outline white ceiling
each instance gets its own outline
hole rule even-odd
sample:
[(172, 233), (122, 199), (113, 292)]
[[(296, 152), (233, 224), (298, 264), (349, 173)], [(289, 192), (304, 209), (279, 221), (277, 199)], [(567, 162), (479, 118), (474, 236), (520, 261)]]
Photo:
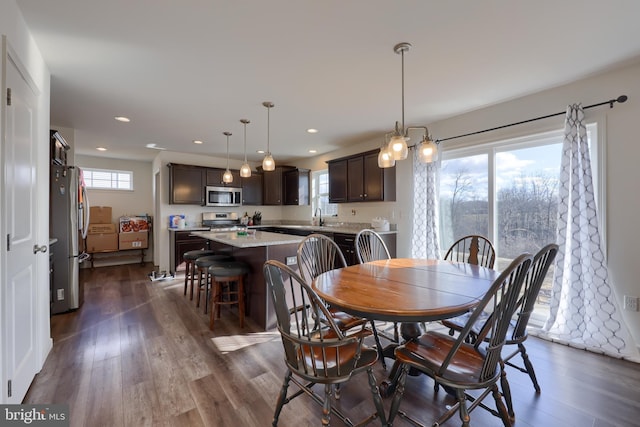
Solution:
[[(231, 131), (231, 158), (243, 158), (243, 117), (252, 121), (247, 128), (247, 144), (250, 161), (263, 158), (255, 150), (267, 148), (267, 110), (261, 102), (272, 101), (276, 106), (270, 111), (271, 149), (276, 161), (309, 156), (309, 148), (323, 153), (358, 142), (384, 136), (402, 116), (401, 57), (392, 50), (398, 42), (411, 42), (412, 48), (405, 55), (405, 124), (420, 125), (552, 87), (608, 69), (640, 56), (640, 0), (443, 1), (439, 0), (133, 0), (16, 0), (51, 72), (51, 123), (76, 129), (75, 150), (77, 154), (151, 160), (158, 152), (144, 147), (151, 142), (169, 150), (226, 157), (225, 131)], [(120, 115), (132, 118), (128, 125), (113, 120)], [(318, 134), (307, 134), (306, 128), (318, 128)], [(99, 145), (109, 149), (103, 154), (95, 150)], [(191, 143), (194, 138), (205, 141), (201, 146)]]

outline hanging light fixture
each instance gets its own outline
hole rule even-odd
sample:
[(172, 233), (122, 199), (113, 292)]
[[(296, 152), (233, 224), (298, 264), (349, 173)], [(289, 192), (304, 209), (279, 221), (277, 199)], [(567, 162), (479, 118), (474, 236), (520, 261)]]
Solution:
[(264, 171), (271, 171), (275, 170), (275, 162), (271, 154), (270, 149), (270, 119), (269, 115), (270, 109), (275, 105), (271, 102), (266, 101), (262, 103), (267, 109), (267, 151), (263, 160), (262, 166)]
[(224, 132), (222, 133), (226, 136), (227, 142), (227, 167), (223, 175), (223, 182), (226, 183), (232, 183), (233, 181), (233, 176), (229, 169), (229, 137), (233, 134), (230, 132)]
[(405, 42), (397, 44), (394, 48), (394, 51), (402, 56), (402, 119), (401, 126), (396, 120), (395, 131), (389, 143), (389, 150), (395, 160), (403, 160), (407, 158), (408, 154), (408, 149), (407, 142), (408, 136), (405, 129), (404, 94), (404, 53), (410, 49), (411, 44)]
[(251, 168), (247, 161), (246, 140), (246, 125), (250, 123), (251, 122), (247, 119), (241, 119), (240, 122), (243, 123), (244, 127), (244, 164), (241, 166), (240, 171), (240, 176), (243, 178), (247, 178), (251, 176)]
[(418, 152), (419, 160), (424, 163), (429, 163), (437, 161), (438, 157), (438, 150), (436, 142), (433, 141), (427, 132), (424, 136), (422, 141), (418, 144), (417, 148)]
[(384, 143), (380, 150), (378, 157), (378, 168), (389, 168), (395, 166), (395, 160), (392, 154), (388, 148), (388, 144), (385, 137)]

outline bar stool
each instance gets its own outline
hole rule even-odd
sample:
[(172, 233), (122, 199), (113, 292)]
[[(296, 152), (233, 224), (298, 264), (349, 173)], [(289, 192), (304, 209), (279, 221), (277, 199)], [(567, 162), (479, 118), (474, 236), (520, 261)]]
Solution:
[(195, 266), (194, 264), (196, 259), (202, 256), (213, 255), (217, 253), (212, 250), (192, 250), (184, 253), (183, 258), (186, 267), (185, 272), (184, 295), (187, 295), (187, 288), (190, 279), (191, 286), (190, 295), (190, 299), (193, 300), (193, 289), (194, 283), (193, 276), (195, 272)]
[[(210, 266), (208, 271), (211, 278), (211, 307), (209, 328), (213, 330), (215, 317), (220, 317), (220, 305), (238, 305), (238, 311), (241, 329), (244, 325), (245, 305), (245, 297), (244, 278), (250, 271), (248, 264), (244, 262), (236, 261), (217, 261)], [(231, 286), (234, 282), (238, 285), (235, 288)]]
[(209, 275), (208, 268), (216, 262), (230, 261), (234, 261), (233, 256), (226, 254), (218, 254), (208, 255), (197, 258), (194, 263), (194, 274), (197, 275), (197, 298), (196, 307), (200, 307), (200, 295), (204, 290), (205, 296), (204, 313), (207, 313), (209, 290)]

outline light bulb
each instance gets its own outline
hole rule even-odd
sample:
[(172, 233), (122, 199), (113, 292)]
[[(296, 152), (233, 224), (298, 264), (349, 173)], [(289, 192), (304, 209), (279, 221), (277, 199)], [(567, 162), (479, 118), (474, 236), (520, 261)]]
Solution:
[(395, 160), (391, 154), (388, 149), (386, 146), (382, 148), (381, 149), (378, 156), (378, 166), (381, 168), (389, 168), (395, 166)]
[(248, 163), (245, 163), (241, 166), (240, 171), (240, 176), (244, 178), (247, 178), (251, 176), (251, 168)]
[(264, 157), (262, 166), (264, 171), (271, 171), (275, 170), (275, 162), (270, 152)]
[(226, 169), (226, 170), (223, 175), (223, 182), (226, 183), (232, 183), (233, 181), (233, 176), (229, 169)]
[(419, 160), (423, 163), (430, 163), (438, 160), (438, 151), (437, 146), (432, 140), (425, 139), (419, 144), (418, 149)]
[(389, 150), (393, 156), (394, 160), (403, 160), (407, 158), (408, 154), (408, 148), (406, 140), (403, 136), (399, 135), (394, 135), (391, 139), (389, 143)]

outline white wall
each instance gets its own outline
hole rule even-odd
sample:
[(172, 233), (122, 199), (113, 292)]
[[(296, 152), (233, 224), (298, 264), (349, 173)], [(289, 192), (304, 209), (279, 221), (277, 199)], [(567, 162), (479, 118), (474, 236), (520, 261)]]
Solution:
[[(122, 191), (91, 189), (86, 192), (91, 206), (110, 206), (112, 210), (112, 222), (116, 224), (121, 216), (153, 215), (154, 210), (153, 199), (153, 185), (152, 162), (128, 160), (79, 155), (75, 155), (74, 164), (82, 168), (91, 168), (133, 171), (133, 191)], [(139, 257), (133, 256), (129, 258), (120, 258), (115, 262), (102, 261), (99, 265), (130, 263), (139, 262)], [(149, 248), (146, 252), (145, 261), (153, 261), (153, 239), (149, 239)], [(62, 133), (63, 129), (58, 131)]]
[[(0, 0), (0, 35), (5, 35), (9, 44), (30, 75), (40, 92), (38, 99), (38, 109), (34, 118), (36, 122), (38, 140), (41, 141), (36, 154), (36, 179), (40, 184), (37, 190), (35, 212), (48, 212), (49, 200), (49, 136), (50, 74), (41, 54), (30, 33), (14, 0)], [(49, 272), (48, 257), (39, 257), (36, 265), (37, 291), (35, 304), (37, 313), (36, 326), (36, 347), (38, 370), (42, 366), (52, 346), (49, 318)], [(49, 226), (48, 215), (44, 215), (37, 225), (36, 232), (36, 241), (45, 245), (49, 238)], [(3, 391), (7, 381), (4, 361), (0, 350), (0, 381)], [(5, 314), (0, 303), (0, 338), (5, 335), (4, 324)], [(0, 272), (5, 271), (4, 264), (6, 259), (5, 246), (1, 245), (1, 260)], [(4, 402), (7, 394), (3, 393), (0, 397), (0, 403)], [(5, 287), (4, 276), (2, 276), (0, 287)], [(5, 130), (0, 123), (0, 133)], [(2, 226), (3, 236), (5, 230)]]

